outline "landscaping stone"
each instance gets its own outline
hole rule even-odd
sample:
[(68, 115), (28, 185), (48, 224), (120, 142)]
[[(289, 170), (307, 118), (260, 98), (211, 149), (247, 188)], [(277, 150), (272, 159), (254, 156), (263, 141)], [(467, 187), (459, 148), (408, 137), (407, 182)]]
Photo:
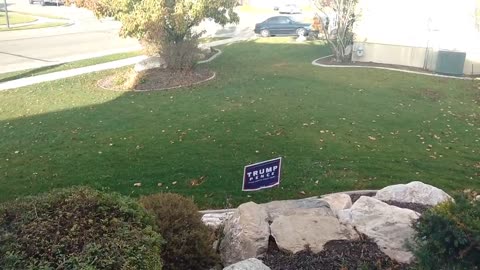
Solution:
[(268, 214), (268, 219), (271, 223), (280, 216), (297, 215), (301, 211), (307, 209), (314, 209), (319, 215), (324, 216), (335, 216), (328, 203), (325, 201), (320, 200), (316, 198), (306, 198), (308, 199), (293, 200), (273, 201), (268, 203), (262, 204)]
[(254, 258), (249, 258), (251, 259), (244, 260), (231, 265), (223, 269), (224, 270), (270, 270), (269, 266), (264, 265), (262, 261), (258, 259)]
[(204, 60), (206, 59), (206, 55), (203, 53), (197, 53), (195, 56), (196, 59), (199, 60)]
[(347, 209), (351, 207), (352, 205), (352, 200), (350, 196), (346, 194), (342, 193), (336, 193), (338, 194), (333, 194), (322, 197), (321, 196), (321, 200), (326, 201), (329, 205), (330, 207), (335, 213), (341, 210)]
[(449, 195), (442, 190), (433, 186), (417, 181), (406, 184), (400, 184), (396, 185), (388, 186), (378, 191), (375, 198), (382, 201), (394, 201), (406, 203), (415, 203), (427, 205), (436, 205), (442, 202), (447, 201), (453, 199)]
[(197, 48), (199, 48), (202, 54), (208, 55), (212, 53), (212, 50), (210, 46), (207, 46), (202, 44)]
[(322, 251), (324, 246), (328, 241), (335, 240), (346, 240), (354, 238), (355, 232), (347, 228), (347, 226), (341, 225), (338, 219), (330, 215), (324, 215), (316, 209), (300, 209), (297, 213), (285, 216), (280, 216), (276, 218), (270, 226), (271, 230), (271, 234), (275, 240), (277, 245), (281, 250), (296, 253), (308, 248), (315, 253)]
[(224, 232), (224, 237), (221, 241), (220, 246), (220, 252), (223, 264), (227, 266), (240, 261), (250, 258), (254, 258), (266, 252), (268, 246), (268, 242), (270, 234), (270, 229), (267, 221), (268, 215), (264, 207), (253, 202), (249, 202), (239, 206), (230, 219), (225, 223)]
[(371, 197), (361, 196), (353, 205), (350, 209), (343, 210), (339, 211), (338, 215), (340, 220), (343, 224), (348, 224), (355, 227), (361, 233), (373, 239), (382, 251), (391, 258), (401, 263), (409, 263), (413, 260), (413, 255), (406, 246), (408, 242), (412, 242), (414, 234), (414, 230), (411, 226), (413, 222), (421, 215), (411, 210), (389, 205), (377, 199)]
[(224, 224), (228, 219), (232, 217), (233, 213), (234, 212), (227, 212), (223, 213), (208, 213), (203, 215), (202, 218), (202, 222), (206, 225), (213, 228), (214, 229), (216, 229)]
[(158, 56), (154, 56), (145, 59), (135, 64), (134, 69), (136, 72), (140, 72), (156, 68), (166, 68), (167, 66), (166, 62), (165, 61), (162, 57)]

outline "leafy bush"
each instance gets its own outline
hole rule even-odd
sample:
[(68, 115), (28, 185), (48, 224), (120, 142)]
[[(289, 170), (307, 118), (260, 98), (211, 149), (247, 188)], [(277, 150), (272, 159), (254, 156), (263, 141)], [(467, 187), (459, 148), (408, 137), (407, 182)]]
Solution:
[(200, 52), (198, 48), (198, 42), (195, 38), (194, 40), (186, 40), (179, 43), (169, 43), (163, 46), (163, 55), (168, 68), (176, 70), (191, 70), (196, 63), (198, 53)]
[(416, 232), (416, 244), (415, 251), (420, 269), (477, 269), (480, 264), (480, 201), (473, 199), (473, 196), (468, 196), (464, 194), (455, 197), (455, 202), (449, 202), (441, 204), (427, 211), (414, 225)]
[(52, 192), (41, 196), (29, 197), (0, 205), (0, 269), (161, 269), (162, 263), (159, 255), (163, 241), (158, 233), (153, 230), (154, 223), (152, 218), (139, 204), (128, 198), (115, 194), (106, 194), (87, 188), (72, 188)]
[(140, 201), (145, 208), (156, 216), (157, 227), (167, 243), (162, 249), (162, 258), (164, 262), (164, 269), (170, 270), (201, 269), (208, 269), (218, 261), (218, 255), (213, 251), (214, 234), (207, 226), (202, 223), (200, 214), (197, 207), (191, 200), (176, 194), (167, 193), (151, 195), (141, 198)]

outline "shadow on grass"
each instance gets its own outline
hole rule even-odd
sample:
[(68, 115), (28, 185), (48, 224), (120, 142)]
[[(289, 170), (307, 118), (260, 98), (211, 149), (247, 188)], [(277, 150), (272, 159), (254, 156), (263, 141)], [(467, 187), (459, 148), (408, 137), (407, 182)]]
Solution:
[(22, 72), (17, 73), (14, 75), (10, 76), (0, 79), (0, 83), (1, 83), (14, 80), (19, 79), (25, 78), (37, 75), (40, 73), (48, 71), (52, 69), (54, 69), (63, 65), (64, 64), (55, 64), (57, 65), (53, 65), (37, 68), (33, 69)]
[[(247, 201), (264, 202), (277, 199), (288, 199), (318, 195), (323, 193), (362, 188), (376, 188), (407, 179), (415, 179), (415, 172), (424, 168), (430, 179), (452, 178), (457, 173), (465, 175), (474, 173), (473, 169), (457, 165), (474, 159), (474, 154), (452, 155), (440, 163), (433, 163), (415, 144), (415, 136), (378, 143), (367, 139), (365, 132), (369, 128), (383, 129), (370, 121), (378, 114), (389, 115), (402, 96), (396, 91), (383, 91), (392, 87), (394, 81), (405, 76), (383, 72), (359, 71), (359, 75), (341, 71), (321, 70), (311, 66), (311, 60), (329, 54), (327, 47), (312, 44), (278, 43), (281, 39), (268, 39), (225, 46), (223, 55), (207, 66), (218, 73), (217, 79), (205, 84), (178, 90), (141, 93), (112, 93), (95, 87), (97, 81), (108, 73), (92, 74), (29, 87), (0, 94), (3, 104), (0, 112), (13, 112), (12, 117), (4, 116), (0, 122), (0, 202), (61, 187), (85, 185), (133, 196), (162, 192), (175, 192), (191, 197), (203, 208), (230, 208)], [(248, 194), (241, 191), (243, 165), (278, 157), (284, 157), (283, 181), (279, 188)], [(409, 128), (420, 125), (421, 117), (413, 118), (414, 108), (406, 118), (387, 118), (384, 122), (406, 133)], [(373, 84), (374, 77), (355, 79), (355, 88), (367, 83), (379, 94), (366, 96), (352, 86), (351, 78), (364, 77), (369, 74), (381, 74), (382, 78)], [(455, 184), (444, 180), (440, 186), (479, 185), (459, 177)], [(437, 111), (436, 104), (421, 101), (415, 108)], [(408, 163), (397, 161), (400, 155), (419, 162)], [(358, 127), (339, 119), (343, 117), (362, 124)], [(201, 185), (191, 185), (194, 179), (205, 179)], [(412, 81), (435, 80), (413, 77)], [(469, 145), (473, 143), (473, 138), (462, 141)], [(368, 182), (371, 177), (379, 178), (374, 182)], [(335, 137), (324, 131), (335, 131)], [(134, 183), (142, 183), (141, 187), (134, 187)], [(357, 149), (357, 144), (367, 145)]]

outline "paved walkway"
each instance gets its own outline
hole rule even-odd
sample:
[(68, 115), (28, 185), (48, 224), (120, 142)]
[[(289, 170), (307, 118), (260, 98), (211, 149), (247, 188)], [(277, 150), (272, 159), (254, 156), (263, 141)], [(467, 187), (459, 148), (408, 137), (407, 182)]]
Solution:
[[(10, 28), (15, 31), (15, 28), (31, 26), (48, 23), (63, 23), (66, 25), (70, 25), (74, 24), (74, 22), (67, 19), (55, 19), (38, 16), (32, 15), (36, 20), (32, 22), (24, 23), (10, 24)], [(7, 28), (7, 25), (0, 25), (0, 28)]]
[[(0, 84), (0, 91), (3, 91), (26, 86), (62, 79), (95, 72), (118, 68), (133, 65), (148, 57), (146, 56), (139, 56), (121, 60), (104, 63), (85, 67), (62, 71), (41, 75), (14, 80), (5, 82)], [(249, 37), (237, 37), (229, 39), (220, 40), (204, 44), (204, 45), (212, 47), (217, 46), (233, 43), (250, 39)]]

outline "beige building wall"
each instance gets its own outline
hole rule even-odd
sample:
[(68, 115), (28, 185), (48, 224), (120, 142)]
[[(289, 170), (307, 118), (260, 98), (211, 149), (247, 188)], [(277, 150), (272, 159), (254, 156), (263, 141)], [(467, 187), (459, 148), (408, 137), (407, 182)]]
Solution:
[[(359, 0), (357, 7), (358, 18), (354, 26), (355, 42), (353, 50), (352, 60), (358, 62), (372, 62), (386, 64), (398, 65), (435, 70), (437, 53), (440, 50), (447, 50), (467, 52), (464, 70), (465, 75), (480, 75), (480, 35), (475, 26), (475, 14), (476, 0), (461, 0), (457, 1), (439, 0)], [(355, 51), (359, 47), (363, 47), (363, 56), (357, 56)]]
[[(370, 62), (386, 64), (398, 65), (415, 67), (419, 68), (423, 68), (425, 63), (426, 48), (415, 47), (407, 46), (395, 45), (372, 43), (356, 43), (354, 47), (354, 51), (352, 57), (352, 61), (357, 62)], [(357, 56), (356, 52), (361, 46), (363, 49), (363, 56)]]

